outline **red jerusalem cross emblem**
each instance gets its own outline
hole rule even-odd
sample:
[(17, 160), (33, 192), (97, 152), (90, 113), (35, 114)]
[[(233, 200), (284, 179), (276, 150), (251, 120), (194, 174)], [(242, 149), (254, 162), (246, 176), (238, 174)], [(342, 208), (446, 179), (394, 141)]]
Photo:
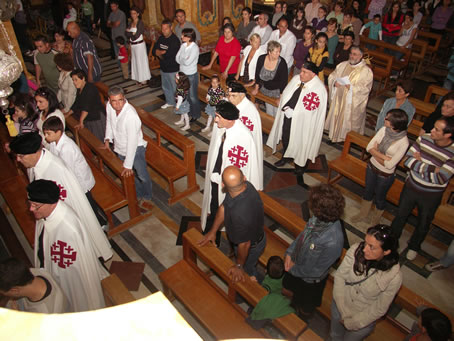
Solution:
[(67, 196), (67, 192), (65, 188), (62, 185), (58, 184), (56, 185), (59, 187), (60, 191), (60, 198), (58, 198), (62, 201), (64, 201), (65, 200)]
[(229, 150), (227, 155), (231, 164), (239, 168), (241, 168), (247, 165), (249, 154), (242, 146), (238, 145), (235, 147), (233, 147)]
[(248, 117), (244, 116), (243, 116), (239, 118), (241, 119), (241, 120), (246, 127), (252, 132), (253, 132), (254, 128), (254, 124), (252, 122)]
[(51, 260), (55, 263), (62, 268), (66, 268), (73, 264), (76, 260), (77, 252), (69, 245), (65, 242), (59, 240), (53, 243), (51, 249)]
[(309, 93), (304, 96), (304, 97), (302, 101), (304, 106), (306, 110), (312, 111), (318, 108), (320, 104), (320, 100), (318, 95), (316, 93), (312, 92)]

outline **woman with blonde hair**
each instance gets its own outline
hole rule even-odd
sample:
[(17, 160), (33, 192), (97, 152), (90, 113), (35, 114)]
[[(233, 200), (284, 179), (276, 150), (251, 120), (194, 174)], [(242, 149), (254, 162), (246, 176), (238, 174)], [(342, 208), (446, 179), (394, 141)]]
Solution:
[(240, 63), (235, 79), (245, 83), (245, 87), (249, 87), (254, 85), (255, 74), (257, 62), (259, 56), (266, 53), (266, 50), (264, 46), (261, 46), (261, 40), (260, 36), (256, 33), (251, 35), (250, 40), (250, 45), (246, 46), (243, 52), (243, 56)]

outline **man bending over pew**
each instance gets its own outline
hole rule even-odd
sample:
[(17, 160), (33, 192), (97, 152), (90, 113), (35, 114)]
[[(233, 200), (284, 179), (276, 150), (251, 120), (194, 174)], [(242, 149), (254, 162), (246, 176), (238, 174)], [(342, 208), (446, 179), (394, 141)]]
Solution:
[(222, 187), (226, 194), (224, 201), (217, 211), (213, 225), (211, 229), (199, 243), (201, 246), (215, 243), (216, 233), (224, 223), (229, 242), (233, 243), (236, 260), (236, 264), (229, 269), (229, 274), (234, 281), (244, 281), (244, 273), (257, 277), (256, 265), (266, 246), (266, 236), (264, 232), (264, 210), (262, 201), (257, 191), (251, 183), (247, 181), (241, 170), (234, 166), (228, 166), (222, 174)]
[(408, 243), (408, 251), (406, 257), (409, 261), (415, 259), (428, 232), (436, 211), (441, 201), (445, 189), (454, 173), (454, 117), (443, 117), (436, 121), (434, 127), (429, 134), (425, 134), (419, 137), (407, 153), (407, 159), (404, 164), (409, 168), (409, 173), (400, 197), (398, 213), (393, 221), (391, 226), (396, 238), (400, 238), (407, 219), (414, 207), (418, 206), (418, 223)]

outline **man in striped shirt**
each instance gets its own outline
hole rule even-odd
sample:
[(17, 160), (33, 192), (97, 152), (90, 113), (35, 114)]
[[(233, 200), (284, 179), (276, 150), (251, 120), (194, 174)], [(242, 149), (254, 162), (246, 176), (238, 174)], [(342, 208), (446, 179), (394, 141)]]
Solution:
[(429, 134), (425, 134), (419, 137), (407, 153), (405, 164), (409, 169), (408, 176), (400, 197), (399, 208), (395, 218), (391, 225), (393, 232), (397, 238), (400, 238), (407, 219), (416, 205), (418, 209), (418, 222), (408, 244), (408, 251), (406, 257), (409, 261), (415, 259), (428, 232), (436, 211), (441, 201), (443, 193), (454, 173), (454, 117), (444, 117), (436, 121), (434, 127)]

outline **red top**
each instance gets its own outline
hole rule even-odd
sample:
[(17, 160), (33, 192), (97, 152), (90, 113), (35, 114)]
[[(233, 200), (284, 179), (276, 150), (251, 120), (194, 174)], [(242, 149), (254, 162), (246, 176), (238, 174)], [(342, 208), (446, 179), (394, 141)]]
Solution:
[(125, 46), (123, 46), (119, 48), (119, 56), (123, 56), (125, 58), (120, 59), (120, 63), (128, 63), (128, 55), (127, 50)]
[(241, 43), (235, 38), (229, 43), (225, 43), (225, 36), (221, 36), (218, 41), (215, 50), (219, 54), (220, 72), (224, 72), (228, 65), (231, 56), (235, 56), (236, 57), (233, 63), (228, 72), (228, 74), (236, 74), (240, 60)]

